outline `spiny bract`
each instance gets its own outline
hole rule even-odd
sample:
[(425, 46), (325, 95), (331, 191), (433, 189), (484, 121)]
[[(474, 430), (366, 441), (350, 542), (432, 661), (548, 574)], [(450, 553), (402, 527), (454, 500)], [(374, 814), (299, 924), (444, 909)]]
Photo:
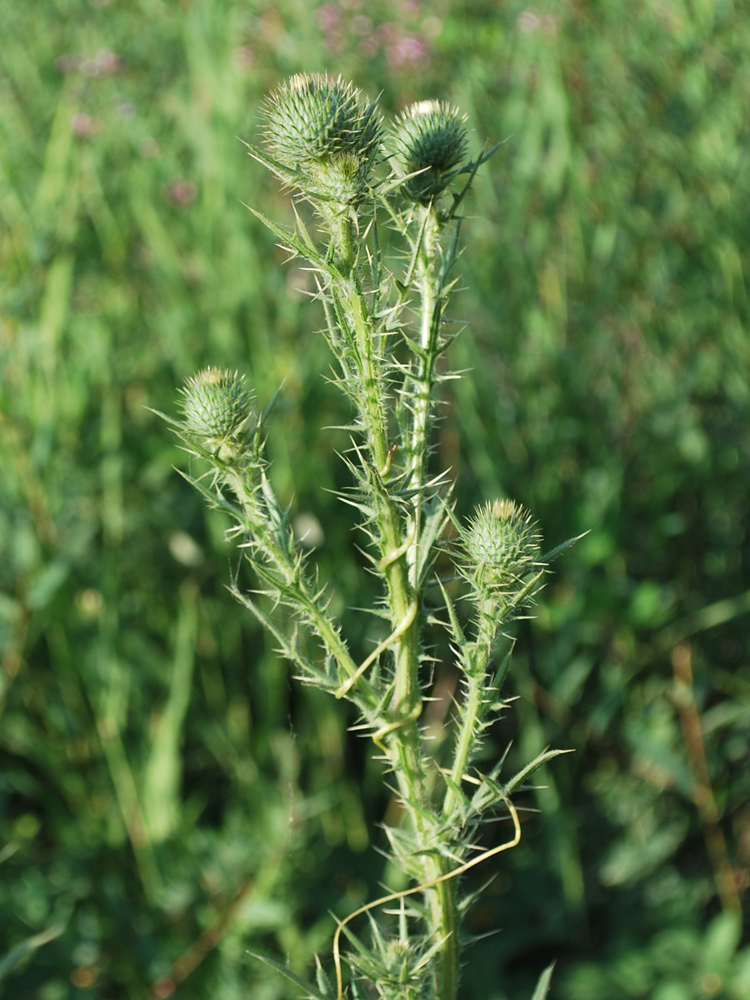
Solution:
[(404, 182), (403, 192), (413, 200), (426, 203), (441, 193), (450, 181), (466, 155), (469, 134), (465, 125), (466, 117), (446, 102), (431, 100), (416, 103), (403, 112), (397, 121), (392, 134), (392, 145), (399, 168), (406, 174), (424, 171)]
[(381, 127), (375, 104), (365, 102), (360, 91), (340, 78), (332, 79), (326, 74), (297, 74), (271, 95), (265, 106), (265, 133), (267, 146), (277, 161), (290, 172), (290, 182), (304, 190), (309, 185), (335, 201), (352, 202), (362, 195), (380, 145)]
[(246, 388), (244, 375), (210, 367), (187, 379), (183, 391), (183, 412), (185, 427), (188, 432), (208, 441), (222, 441), (235, 436), (244, 429), (252, 412), (252, 393)]
[(529, 512), (512, 500), (496, 500), (477, 509), (464, 535), (464, 546), (467, 559), (467, 575), (471, 574), (480, 588), (503, 589), (510, 586), (536, 565), (540, 550), (541, 536)]

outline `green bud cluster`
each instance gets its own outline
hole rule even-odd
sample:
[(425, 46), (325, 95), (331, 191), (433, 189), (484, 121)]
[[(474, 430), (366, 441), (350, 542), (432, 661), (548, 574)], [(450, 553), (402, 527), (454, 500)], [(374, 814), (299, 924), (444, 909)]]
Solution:
[(187, 380), (182, 391), (183, 395), (182, 406), (185, 430), (190, 434), (205, 441), (207, 445), (217, 447), (228, 441), (238, 439), (246, 428), (252, 415), (252, 393), (246, 388), (244, 375), (214, 368), (209, 366)]
[(530, 570), (538, 566), (541, 537), (529, 512), (511, 500), (496, 501), (478, 508), (463, 537), (466, 562), (466, 573), (473, 579), (480, 590), (501, 593), (513, 588)]
[(341, 204), (356, 204), (367, 194), (370, 172), (378, 153), (381, 137), (381, 123), (374, 103), (365, 103), (360, 91), (350, 83), (321, 74), (297, 74), (272, 94), (265, 107), (265, 123), (266, 143), (271, 154), (282, 167), (289, 172), (289, 181), (306, 193)]
[(466, 154), (468, 142), (468, 135), (465, 116), (445, 102), (430, 100), (416, 103), (403, 112), (397, 121), (391, 136), (391, 142), (398, 168), (406, 175), (419, 171), (423, 171), (404, 182), (402, 190), (412, 200), (426, 204), (440, 194), (455, 175)]

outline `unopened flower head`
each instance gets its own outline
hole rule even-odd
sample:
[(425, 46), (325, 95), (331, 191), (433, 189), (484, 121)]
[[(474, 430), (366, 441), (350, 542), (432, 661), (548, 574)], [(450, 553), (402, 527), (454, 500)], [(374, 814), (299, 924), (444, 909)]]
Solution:
[(466, 575), (475, 580), (479, 588), (503, 591), (512, 587), (527, 573), (536, 566), (540, 550), (541, 536), (529, 512), (511, 500), (498, 500), (478, 508), (467, 529), (463, 538), (466, 561)]
[(238, 437), (246, 428), (252, 413), (252, 393), (246, 388), (244, 375), (211, 367), (207, 367), (186, 381), (182, 403), (185, 428), (189, 433), (210, 443), (220, 443)]
[(279, 88), (265, 104), (266, 141), (271, 154), (290, 174), (290, 181), (304, 190), (308, 187), (334, 201), (345, 203), (357, 202), (367, 190), (368, 177), (380, 146), (381, 126), (375, 105), (364, 100), (360, 91), (351, 84), (324, 74), (297, 74)]
[(423, 171), (403, 184), (404, 193), (411, 199), (425, 204), (440, 194), (450, 181), (465, 157), (468, 143), (466, 116), (445, 102), (430, 100), (416, 103), (403, 112), (397, 121), (392, 134), (392, 145), (399, 169), (408, 175), (417, 171)]

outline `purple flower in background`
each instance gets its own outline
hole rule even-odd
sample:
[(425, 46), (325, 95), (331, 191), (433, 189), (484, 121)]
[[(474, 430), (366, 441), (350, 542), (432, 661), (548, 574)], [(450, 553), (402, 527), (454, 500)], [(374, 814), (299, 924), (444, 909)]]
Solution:
[(406, 20), (413, 20), (417, 18), (421, 12), (421, 7), (417, 0), (400, 0), (399, 4), (398, 4), (400, 12)]
[(85, 57), (78, 53), (73, 53), (62, 55), (56, 61), (55, 65), (58, 72), (64, 74), (80, 72), (85, 76), (92, 78), (99, 76), (113, 75), (124, 68), (125, 61), (109, 49), (104, 47), (99, 49), (94, 57)]
[(76, 136), (80, 138), (85, 138), (93, 135), (99, 132), (102, 127), (102, 123), (101, 119), (90, 115), (84, 112), (76, 112), (71, 118), (71, 129)]
[(428, 58), (427, 48), (423, 39), (418, 36), (406, 36), (387, 47), (386, 53), (388, 61), (393, 67), (401, 67), (413, 63), (426, 62)]
[(341, 13), (338, 7), (332, 3), (328, 3), (318, 9), (317, 17), (320, 28), (325, 32), (327, 32), (338, 27), (340, 21)]
[(168, 201), (179, 207), (185, 207), (194, 201), (197, 194), (197, 187), (192, 181), (184, 179), (175, 179), (169, 180), (165, 186), (165, 194)]
[[(399, 19), (378, 24), (374, 19), (375, 13), (364, 6), (362, 0), (339, 0), (339, 3), (327, 2), (317, 10), (317, 18), (323, 39), (328, 49), (336, 53), (355, 47), (364, 58), (370, 60), (382, 52), (391, 67), (397, 69), (426, 64), (429, 60), (428, 44), (424, 32), (404, 34), (403, 22), (414, 22), (424, 14), (423, 5), (416, 0), (399, 0), (395, 5)], [(426, 18), (420, 27), (426, 27), (431, 18)]]
[(111, 75), (123, 68), (123, 60), (108, 48), (100, 48), (95, 56), (94, 61), (98, 74), (105, 75)]
[(79, 69), (82, 74), (89, 77), (106, 76), (115, 74), (122, 68), (123, 62), (117, 55), (107, 48), (100, 48), (93, 58), (86, 58), (80, 64)]

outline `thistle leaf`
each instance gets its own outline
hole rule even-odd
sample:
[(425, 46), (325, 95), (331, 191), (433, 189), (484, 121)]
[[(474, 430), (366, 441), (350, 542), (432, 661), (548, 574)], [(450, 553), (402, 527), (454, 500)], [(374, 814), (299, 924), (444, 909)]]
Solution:
[(444, 599), (449, 616), (451, 636), (455, 643), (461, 648), (465, 648), (467, 644), (466, 639), (457, 617), (454, 606), (442, 582), (438, 578), (438, 584)]
[(506, 783), (502, 790), (503, 797), (509, 797), (516, 788), (528, 777), (541, 766), (548, 761), (558, 756), (569, 753), (574, 752), (572, 749), (566, 750), (546, 750), (541, 753), (523, 768), (512, 778)]
[(298, 257), (303, 257), (311, 261), (314, 265), (322, 270), (330, 270), (331, 265), (326, 262), (314, 248), (292, 231), (278, 224), (250, 206), (244, 206), (257, 218), (281, 241), (283, 246)]
[(563, 552), (583, 538), (590, 532), (586, 531), (579, 535), (571, 538), (565, 541), (547, 553), (546, 553), (540, 557), (540, 561), (546, 565), (555, 559)]

